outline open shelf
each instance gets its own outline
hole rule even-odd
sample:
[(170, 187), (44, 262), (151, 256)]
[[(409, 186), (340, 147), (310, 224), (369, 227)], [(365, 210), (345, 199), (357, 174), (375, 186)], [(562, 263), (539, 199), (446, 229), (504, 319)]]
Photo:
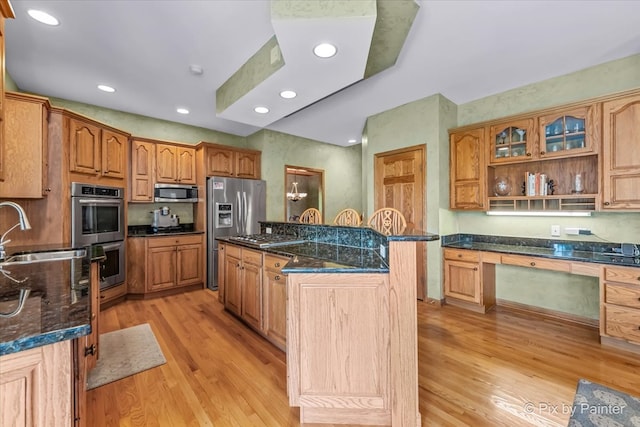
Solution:
[(510, 211), (594, 211), (596, 206), (597, 194), (572, 194), (570, 195), (536, 196), (521, 196), (489, 197), (489, 210)]

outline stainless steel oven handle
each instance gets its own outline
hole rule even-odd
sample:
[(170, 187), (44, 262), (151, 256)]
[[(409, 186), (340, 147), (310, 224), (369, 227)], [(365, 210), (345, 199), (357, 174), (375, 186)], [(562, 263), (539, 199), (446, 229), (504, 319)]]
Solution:
[(116, 206), (120, 206), (122, 202), (117, 202), (112, 199), (80, 199), (77, 201), (81, 204), (108, 204)]
[(123, 242), (114, 242), (116, 243), (101, 244), (99, 243), (95, 245), (102, 246), (102, 247), (104, 251), (121, 248), (120, 247), (122, 246)]

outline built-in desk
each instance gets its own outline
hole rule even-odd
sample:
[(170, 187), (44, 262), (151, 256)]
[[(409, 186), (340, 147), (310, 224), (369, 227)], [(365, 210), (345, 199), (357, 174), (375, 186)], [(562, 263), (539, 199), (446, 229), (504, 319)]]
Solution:
[(602, 343), (640, 352), (640, 258), (616, 256), (614, 252), (621, 244), (609, 243), (580, 242), (473, 235), (456, 235), (442, 237), (444, 265), (444, 288), (445, 302), (483, 313), (494, 307), (496, 303), (495, 288), (495, 266), (500, 264), (598, 277), (600, 282), (600, 318), (598, 323)]

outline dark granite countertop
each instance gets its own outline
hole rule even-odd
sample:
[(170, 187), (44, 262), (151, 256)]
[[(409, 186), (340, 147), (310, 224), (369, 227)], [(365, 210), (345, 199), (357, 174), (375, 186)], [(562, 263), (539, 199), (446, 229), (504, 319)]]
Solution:
[[(0, 272), (0, 313), (11, 313), (16, 309), (21, 289), (29, 289), (30, 293), (22, 310), (18, 315), (8, 318), (0, 317), (0, 356), (83, 336), (91, 333), (90, 322), (91, 315), (90, 300), (90, 263), (105, 258), (101, 246), (88, 247), (87, 257), (81, 259), (27, 264), (12, 264), (3, 267)], [(9, 255), (55, 250), (78, 249), (59, 245), (39, 245), (27, 247), (8, 247)]]
[(528, 238), (462, 234), (443, 236), (441, 246), (451, 248), (466, 249), (520, 255), (541, 257), (546, 258), (604, 264), (640, 267), (640, 257), (622, 257), (616, 251), (621, 247), (619, 243), (586, 242), (578, 241), (556, 240)]
[(162, 229), (155, 228), (150, 225), (140, 225), (128, 226), (128, 230), (127, 233), (128, 237), (146, 237), (163, 236), (187, 234), (203, 234), (205, 231), (195, 231), (194, 224), (182, 224), (175, 227), (169, 227)]

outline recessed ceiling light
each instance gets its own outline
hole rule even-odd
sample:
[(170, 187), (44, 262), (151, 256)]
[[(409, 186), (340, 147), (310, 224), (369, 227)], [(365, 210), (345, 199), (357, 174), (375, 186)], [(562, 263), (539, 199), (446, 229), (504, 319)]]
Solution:
[(254, 110), (255, 112), (261, 114), (265, 114), (269, 112), (269, 110), (267, 107), (261, 106), (257, 106), (259, 107), (255, 107)]
[(189, 114), (189, 110), (185, 108), (177, 108), (176, 111), (181, 114)]
[(323, 58), (329, 58), (335, 55), (337, 51), (337, 47), (332, 44), (328, 43), (321, 43), (314, 47), (313, 51), (316, 56)]
[(34, 19), (46, 25), (55, 26), (59, 25), (58, 19), (47, 13), (43, 11), (33, 9), (29, 9), (27, 13)]
[(201, 66), (194, 64), (193, 64), (189, 66), (189, 68), (190, 72), (194, 75), (202, 75), (203, 73), (203, 69)]
[(97, 86), (99, 90), (110, 93), (112, 93), (116, 91), (116, 89), (110, 86), (101, 84)]
[(349, 138), (348, 143), (353, 144), (357, 142), (357, 140), (355, 139), (350, 139)]
[(284, 90), (280, 92), (280, 95), (282, 98), (289, 99), (295, 98), (297, 95), (298, 94), (294, 91), (290, 90)]

